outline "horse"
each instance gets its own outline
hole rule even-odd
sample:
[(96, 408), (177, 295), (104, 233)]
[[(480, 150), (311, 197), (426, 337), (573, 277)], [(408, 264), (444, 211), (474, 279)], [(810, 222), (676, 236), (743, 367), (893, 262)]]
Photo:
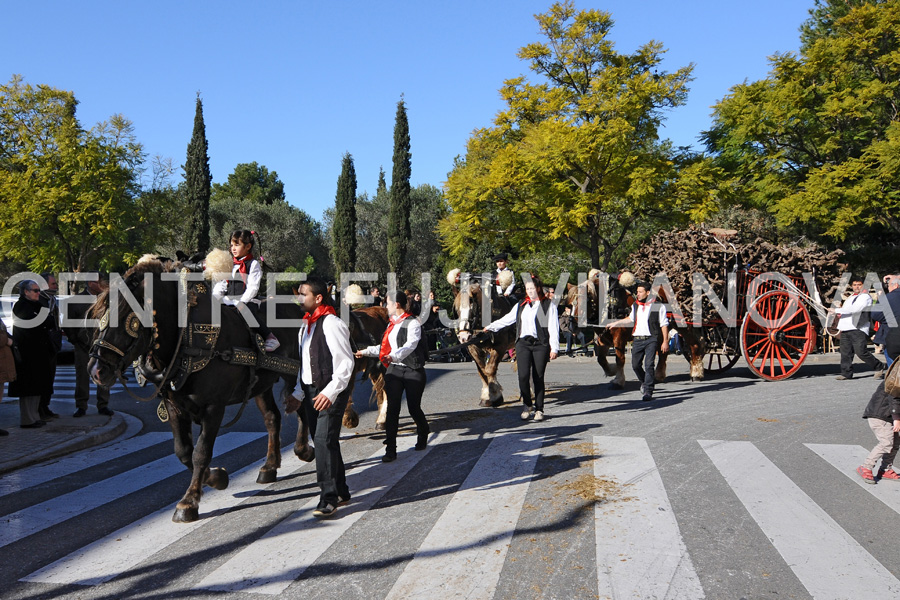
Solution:
[[(215, 439), (221, 426), (226, 406), (245, 403), (251, 397), (263, 415), (268, 437), (266, 458), (256, 481), (263, 484), (275, 482), (280, 464), (280, 436), (281, 414), (271, 390), (278, 378), (285, 377), (286, 389), (293, 390), (299, 358), (297, 327), (271, 327), (281, 343), (279, 351), (267, 357), (258, 342), (261, 338), (251, 331), (236, 309), (221, 306), (221, 322), (213, 320), (215, 299), (207, 282), (195, 282), (172, 275), (181, 269), (180, 263), (145, 257), (125, 273), (124, 286), (141, 304), (141, 319), (122, 294), (116, 307), (110, 307), (111, 291), (103, 292), (92, 307), (92, 317), (100, 319), (99, 330), (93, 342), (88, 368), (95, 384), (111, 386), (134, 360), (162, 398), (159, 412), (166, 413), (173, 434), (175, 454), (191, 473), (191, 480), (187, 490), (176, 506), (172, 521), (184, 523), (199, 519), (199, 505), (203, 485), (224, 490), (228, 484), (228, 475), (224, 468), (210, 466)], [(314, 455), (308, 444), (308, 427), (302, 419), (293, 451), (303, 460), (311, 461)], [(293, 303), (276, 305), (276, 317), (283, 319), (301, 319), (301, 308)], [(185, 295), (188, 307), (188, 321), (183, 326), (178, 323), (179, 305)], [(191, 429), (192, 422), (200, 425), (200, 433), (195, 445)], [(152, 289), (145, 288), (145, 275), (152, 284)], [(111, 321), (115, 308), (121, 318)]]
[[(386, 308), (380, 306), (366, 307), (351, 310), (349, 326), (352, 346), (354, 350), (380, 344), (389, 321), (389, 316)], [(372, 394), (378, 408), (378, 414), (376, 418), (376, 429), (385, 430), (387, 405), (384, 387), (384, 378), (385, 370), (378, 359), (364, 357), (355, 359), (354, 374), (354, 380), (357, 373), (362, 373), (363, 377), (368, 377), (372, 383)], [(352, 394), (343, 418), (344, 427), (355, 428), (358, 424), (358, 417), (352, 407)]]
[[(623, 272), (619, 278), (610, 278), (608, 274), (592, 270), (587, 281), (569, 288), (567, 294), (567, 302), (573, 307), (572, 314), (579, 319), (583, 315), (589, 320), (587, 325), (594, 330), (595, 354), (598, 363), (607, 376), (613, 377), (609, 387), (615, 390), (624, 390), (625, 376), (625, 355), (627, 343), (632, 341), (632, 327), (606, 327), (601, 325), (604, 319), (616, 320), (628, 317), (634, 299), (627, 287), (635, 282), (632, 274)], [(667, 354), (660, 352), (654, 376), (657, 382), (663, 382), (666, 377), (666, 362)], [(615, 371), (610, 367), (607, 357), (610, 348), (615, 348)], [(602, 283), (607, 289), (605, 305), (601, 308), (600, 304), (603, 300), (600, 288), (601, 284), (600, 277), (604, 278)], [(589, 324), (592, 318), (600, 319), (596, 325)]]
[(477, 277), (470, 277), (468, 285), (461, 290), (458, 286), (459, 270), (453, 269), (447, 276), (454, 294), (454, 307), (458, 315), (457, 338), (463, 344), (470, 343), (466, 348), (473, 359), (482, 382), (482, 389), (479, 405), (483, 407), (495, 407), (503, 404), (502, 387), (497, 379), (496, 374), (502, 358), (515, 344), (515, 327), (510, 327), (490, 334), (474, 336), (482, 317), (482, 289), (490, 289), (491, 320), (498, 319), (510, 311), (515, 304), (515, 300), (496, 293), (492, 279), (482, 281)]

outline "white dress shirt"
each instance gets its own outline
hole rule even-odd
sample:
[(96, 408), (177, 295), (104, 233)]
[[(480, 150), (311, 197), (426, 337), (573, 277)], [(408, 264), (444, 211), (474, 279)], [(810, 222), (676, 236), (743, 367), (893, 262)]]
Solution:
[[(247, 272), (246, 288), (243, 294), (238, 298), (231, 296), (226, 296), (229, 280), (223, 280), (215, 284), (213, 291), (213, 296), (228, 305), (234, 305), (240, 302), (246, 304), (257, 297), (260, 289), (263, 273), (262, 267), (259, 260), (253, 259)], [(233, 265), (232, 278), (236, 280), (240, 278), (239, 269), (239, 265)]]
[(297, 384), (293, 393), (294, 398), (303, 400), (303, 393), (301, 383), (307, 385), (313, 385), (310, 353), (309, 348), (312, 335), (316, 327), (322, 327), (332, 359), (332, 380), (319, 393), (325, 395), (333, 403), (339, 394), (347, 388), (353, 374), (355, 362), (350, 343), (349, 328), (337, 315), (327, 315), (320, 318), (311, 327), (307, 327), (304, 322), (298, 334), (301, 348), (301, 368)]
[[(631, 318), (635, 325), (632, 335), (639, 336), (650, 336), (649, 319), (655, 302), (640, 304), (636, 303), (632, 305), (632, 311)], [(664, 303), (659, 305), (659, 323), (660, 327), (667, 327), (669, 323)]]
[[(403, 321), (396, 323), (388, 335), (388, 339), (391, 350), (389, 355), (393, 364), (398, 364), (404, 366), (403, 360), (415, 350), (421, 338), (422, 327), (418, 320), (411, 316)], [(369, 346), (361, 351), (364, 356), (378, 358), (380, 357), (381, 344)], [(398, 348), (398, 344), (397, 339), (402, 323), (408, 321), (406, 344)]]
[[(531, 336), (537, 338), (537, 321), (539, 314), (540, 302), (529, 303), (527, 301), (522, 309), (521, 329), (519, 333), (519, 337)], [(551, 351), (557, 354), (559, 353), (559, 323), (557, 305), (551, 301), (547, 313), (547, 326)], [(516, 323), (518, 310), (522, 303), (518, 303), (505, 315), (485, 328), (486, 331), (497, 331)]]
[(869, 332), (869, 323), (868, 319), (860, 318), (862, 313), (867, 307), (872, 305), (872, 301), (871, 297), (867, 292), (851, 295), (843, 304), (840, 310), (840, 316), (837, 327), (839, 331), (859, 330), (866, 334)]

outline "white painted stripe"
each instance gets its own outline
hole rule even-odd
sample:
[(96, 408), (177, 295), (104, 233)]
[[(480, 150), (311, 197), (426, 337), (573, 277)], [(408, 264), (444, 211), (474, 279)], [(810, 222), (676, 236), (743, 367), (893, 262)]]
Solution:
[(387, 596), (391, 599), (422, 598), (464, 598), (468, 600), (493, 598), (511, 539), (516, 526), (543, 442), (543, 436), (501, 435), (493, 440), (453, 498)]
[(172, 434), (167, 432), (151, 432), (144, 435), (118, 442), (112, 445), (88, 450), (71, 455), (52, 462), (25, 469), (20, 469), (0, 476), (0, 497), (32, 487), (61, 477), (111, 461), (145, 449), (157, 444), (172, 440)]
[(706, 597), (683, 540), (659, 472), (644, 438), (623, 438), (594, 435), (595, 456), (594, 475), (598, 480), (610, 481), (611, 486), (605, 486), (610, 495), (595, 504), (596, 559), (599, 597), (622, 599), (671, 599), (698, 600)]
[[(215, 590), (248, 592), (273, 595), (279, 594), (298, 579), (307, 568), (371, 508), (386, 492), (403, 478), (430, 450), (433, 443), (423, 452), (409, 452), (415, 442), (415, 436), (402, 436), (397, 438), (398, 460), (387, 464), (381, 463), (382, 449), (375, 453), (358, 468), (347, 474), (347, 482), (353, 497), (351, 503), (338, 509), (337, 515), (328, 519), (317, 519), (312, 513), (319, 500), (317, 496), (254, 542), (250, 544), (197, 584), (197, 588)], [(435, 440), (440, 441), (445, 435), (440, 433)]]
[[(900, 514), (900, 481), (884, 480), (875, 485), (865, 483), (857, 473), (856, 468), (861, 465), (869, 453), (869, 450), (857, 445), (804, 444), (809, 448), (872, 495), (896, 512)], [(880, 467), (880, 463), (875, 466)]]
[(866, 551), (823, 510), (772, 463), (750, 442), (701, 441), (700, 444), (762, 530), (812, 596), (818, 600), (857, 598), (900, 599), (900, 582)]
[[(0, 529), (0, 548), (40, 531), (151, 485), (166, 478), (184, 471), (185, 467), (172, 455), (77, 490), (4, 516), (4, 527)], [(214, 455), (218, 456), (261, 437), (260, 433), (229, 433), (217, 439), (214, 448)]]
[[(230, 509), (271, 486), (260, 485), (256, 481), (260, 464), (255, 464), (238, 471), (230, 476), (229, 487), (225, 490), (206, 489), (201, 500), (201, 519), (192, 523), (172, 523), (173, 506), (166, 507), (111, 534), (25, 577), (21, 581), (70, 585), (94, 585), (108, 581), (121, 575), (196, 529), (211, 522), (209, 516)], [(289, 475), (309, 466), (295, 458), (292, 444), (282, 449), (282, 463), (292, 460), (298, 465)]]

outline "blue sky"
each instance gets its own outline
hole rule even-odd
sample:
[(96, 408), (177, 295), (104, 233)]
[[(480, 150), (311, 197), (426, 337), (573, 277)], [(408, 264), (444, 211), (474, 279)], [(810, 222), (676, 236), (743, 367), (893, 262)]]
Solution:
[[(502, 105), (498, 91), (505, 79), (529, 73), (527, 65), (516, 58), (517, 49), (540, 38), (534, 14), (546, 11), (551, 2), (526, 0), (431, 2), (321, 2), (272, 0), (263, 2), (57, 1), (5, 2), (0, 74), (5, 81), (18, 72), (30, 84), (45, 84), (73, 91), (80, 102), (78, 115), (86, 128), (118, 112), (133, 120), (136, 134), (148, 154), (171, 157), (177, 166), (184, 162), (192, 130), (196, 92), (203, 100), (213, 182), (223, 182), (238, 163), (255, 161), (278, 173), (289, 201), (317, 219), (333, 204), (343, 152), (354, 156), (359, 191), (374, 192), (380, 166), (390, 180), (396, 103), (404, 94), (410, 122), (413, 184), (441, 185), (474, 128), (488, 126)], [(631, 52), (652, 39), (667, 47), (665, 70), (696, 64), (687, 105), (670, 112), (663, 135), (679, 145), (696, 145), (698, 133), (710, 126), (710, 107), (736, 84), (766, 77), (769, 56), (777, 52), (797, 52), (799, 27), (813, 5), (812, 0), (680, 0), (611, 0), (603, 2), (579, 0), (575, 6), (610, 11), (616, 23), (611, 35), (619, 52)]]

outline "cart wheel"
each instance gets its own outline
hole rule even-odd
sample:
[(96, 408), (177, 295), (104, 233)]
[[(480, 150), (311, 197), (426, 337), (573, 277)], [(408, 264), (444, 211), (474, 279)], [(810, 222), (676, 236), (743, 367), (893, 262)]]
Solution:
[(705, 356), (704, 372), (708, 374), (718, 374), (723, 373), (735, 365), (739, 360), (741, 356), (739, 353), (731, 354), (714, 354), (710, 353)]
[(759, 297), (748, 310), (741, 327), (741, 343), (744, 356), (752, 372), (762, 378), (773, 381), (789, 378), (796, 372), (811, 350), (815, 347), (816, 332), (807, 309), (799, 299), (783, 290), (775, 290), (766, 293)]

